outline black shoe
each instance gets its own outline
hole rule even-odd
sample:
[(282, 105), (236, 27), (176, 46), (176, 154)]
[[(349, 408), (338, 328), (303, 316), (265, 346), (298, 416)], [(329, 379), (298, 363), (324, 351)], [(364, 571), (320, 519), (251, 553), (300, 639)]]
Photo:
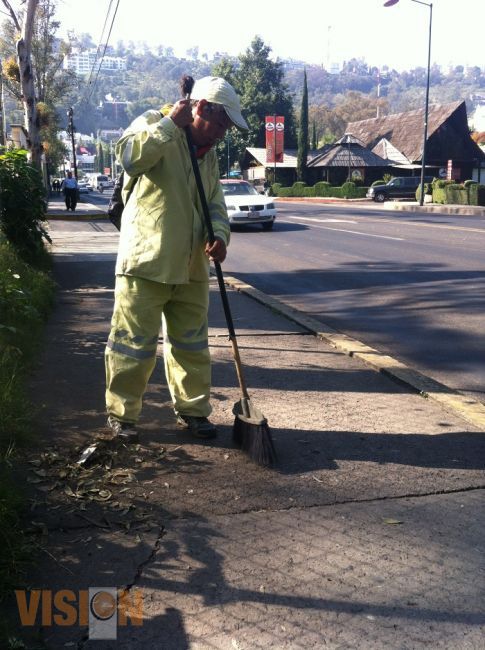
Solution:
[(139, 439), (137, 430), (134, 423), (123, 422), (119, 420), (112, 416), (109, 416), (107, 422), (108, 426), (112, 431), (117, 438), (124, 442), (129, 443), (136, 443)]
[(217, 437), (217, 430), (214, 424), (213, 424), (205, 417), (192, 416), (179, 414), (177, 417), (177, 423), (181, 428), (188, 429), (193, 436), (200, 439), (211, 439)]

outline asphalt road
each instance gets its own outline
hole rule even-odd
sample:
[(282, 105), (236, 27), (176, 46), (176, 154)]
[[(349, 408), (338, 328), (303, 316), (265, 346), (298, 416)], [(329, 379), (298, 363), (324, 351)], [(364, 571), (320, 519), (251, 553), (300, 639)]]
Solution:
[(107, 190), (102, 193), (96, 190), (92, 191), (81, 195), (80, 202), (91, 203), (98, 206), (103, 209), (107, 209), (107, 208), (112, 192), (111, 190)]
[(259, 227), (233, 233), (229, 256), (224, 265), (225, 272), (242, 280), (333, 327), (374, 347), (450, 386), (485, 402), (485, 330), (483, 321), (485, 289), (485, 218), (422, 213), (398, 213), (371, 206), (356, 207), (286, 203), (279, 205), (279, 216), (273, 232), (262, 232)]

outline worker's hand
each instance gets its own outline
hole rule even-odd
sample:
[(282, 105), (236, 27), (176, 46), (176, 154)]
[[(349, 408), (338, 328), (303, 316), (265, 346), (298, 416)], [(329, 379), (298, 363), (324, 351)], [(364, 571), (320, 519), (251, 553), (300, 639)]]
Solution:
[(192, 109), (189, 99), (184, 99), (176, 102), (173, 107), (168, 116), (169, 116), (178, 128), (183, 128), (193, 122), (193, 118)]
[(227, 252), (226, 246), (223, 240), (216, 238), (212, 246), (207, 243), (205, 248), (205, 252), (211, 261), (216, 261), (221, 263), (225, 260)]

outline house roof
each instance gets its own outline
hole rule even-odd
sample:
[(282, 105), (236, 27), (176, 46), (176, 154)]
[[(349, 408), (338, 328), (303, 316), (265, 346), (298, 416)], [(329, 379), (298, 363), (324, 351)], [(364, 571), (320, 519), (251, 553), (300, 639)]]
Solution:
[(400, 151), (386, 138), (381, 138), (377, 144), (373, 147), (372, 152), (378, 155), (383, 158), (388, 160), (392, 163), (400, 165), (407, 165), (411, 163), (406, 156)]
[(345, 133), (341, 138), (334, 143), (334, 144), (338, 145), (339, 144), (357, 144), (363, 147), (365, 146), (365, 144), (351, 133)]
[(343, 137), (333, 144), (325, 148), (324, 151), (315, 157), (308, 163), (308, 167), (385, 167), (389, 165), (388, 161), (367, 148), (356, 138), (351, 134), (346, 133)]
[[(274, 168), (275, 163), (267, 161), (266, 150), (265, 148), (257, 148), (249, 147), (245, 150), (261, 165), (268, 168)], [(284, 158), (282, 163), (276, 163), (277, 168), (297, 168), (297, 150), (293, 149), (284, 149)], [(307, 161), (309, 162), (322, 151), (320, 150), (316, 151), (312, 150), (308, 152)]]
[[(424, 107), (417, 110), (349, 123), (346, 128), (347, 131), (363, 141), (367, 147), (374, 148), (382, 138), (386, 139), (411, 162), (419, 161), (422, 155), (424, 116)], [(460, 108), (464, 109), (466, 118), (465, 101), (458, 101), (448, 104), (430, 105), (428, 113), (428, 139)]]

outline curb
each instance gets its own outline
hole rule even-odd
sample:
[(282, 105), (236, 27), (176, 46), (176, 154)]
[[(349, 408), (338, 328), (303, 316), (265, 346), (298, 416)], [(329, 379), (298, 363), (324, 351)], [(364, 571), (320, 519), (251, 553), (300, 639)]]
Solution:
[(374, 209), (414, 212), (422, 212), (438, 214), (460, 215), (471, 216), (485, 216), (485, 207), (477, 206), (446, 205), (430, 204), (422, 206), (418, 204), (395, 201), (388, 201), (383, 204), (377, 204), (370, 199), (365, 198), (351, 199), (346, 199), (318, 197), (273, 197), (276, 203), (294, 202), (299, 203), (322, 204), (339, 204), (341, 205), (358, 204)]
[(423, 397), (431, 399), (464, 419), (481, 430), (485, 430), (485, 405), (464, 394), (449, 387), (409, 367), (393, 358), (378, 351), (363, 343), (337, 331), (330, 327), (286, 305), (278, 300), (231, 276), (225, 276), (224, 280), (227, 285), (236, 290), (247, 295), (304, 328), (339, 351), (358, 359), (375, 370), (384, 374), (392, 379), (413, 389)]
[(276, 202), (296, 202), (324, 204), (341, 204), (345, 205), (350, 203), (363, 202), (369, 203), (371, 202), (368, 198), (345, 199), (340, 198), (324, 197), (271, 197)]
[(108, 221), (108, 218), (106, 212), (103, 212), (86, 214), (67, 212), (63, 213), (56, 213), (58, 214), (47, 213), (47, 220), (62, 220), (79, 221), (83, 221), (98, 220), (103, 219)]
[(475, 206), (443, 205), (430, 204), (422, 206), (415, 204), (409, 204), (396, 202), (392, 202), (387, 209), (414, 212), (425, 212), (439, 214), (474, 216), (485, 216), (485, 207)]

